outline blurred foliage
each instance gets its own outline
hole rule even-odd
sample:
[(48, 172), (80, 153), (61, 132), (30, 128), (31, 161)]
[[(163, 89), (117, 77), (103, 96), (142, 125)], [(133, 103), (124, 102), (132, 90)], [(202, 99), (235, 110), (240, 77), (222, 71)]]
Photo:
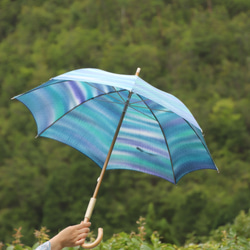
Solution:
[[(198, 171), (187, 175), (175, 186), (161, 179), (141, 173), (125, 171), (112, 171), (106, 172), (92, 219), (93, 230), (100, 226), (104, 227), (106, 239), (111, 237), (114, 233), (135, 231), (134, 221), (141, 215), (146, 218), (148, 236), (157, 230), (162, 237), (161, 241), (177, 245), (183, 244), (192, 234), (201, 239), (220, 226), (233, 222), (236, 215), (242, 210), (247, 212), (250, 207), (250, 115), (250, 0), (244, 0), (145, 0), (94, 1), (88, 0), (35, 0), (0, 0), (0, 191), (0, 241), (10, 242), (13, 229), (22, 227), (23, 240), (24, 244), (31, 244), (34, 230), (43, 226), (49, 227), (51, 236), (68, 225), (77, 223), (83, 219), (84, 213), (95, 186), (100, 170), (95, 164), (74, 149), (51, 140), (42, 138), (34, 139), (36, 128), (33, 118), (24, 106), (15, 101), (10, 101), (11, 97), (24, 92), (59, 74), (78, 68), (92, 67), (123, 74), (134, 74), (137, 67), (142, 67), (140, 76), (154, 86), (171, 93), (182, 100), (192, 112), (203, 129), (206, 141), (213, 157), (220, 171), (219, 175), (212, 171)], [(229, 231), (225, 237), (231, 242), (234, 236), (234, 231)]]
[[(193, 235), (183, 246), (178, 246), (174, 244), (166, 243), (162, 243), (160, 234), (155, 231), (150, 234), (145, 232), (150, 229), (141, 216), (137, 222), (137, 232), (131, 232), (130, 234), (123, 232), (113, 235), (110, 239), (101, 242), (98, 246), (92, 249), (101, 250), (123, 249), (134, 250), (138, 249), (149, 250), (195, 250), (193, 249), (202, 250), (215, 250), (219, 249), (223, 250), (234, 249), (248, 250), (250, 246), (250, 237), (249, 239), (250, 231), (249, 225), (250, 219), (250, 209), (248, 215), (243, 211), (236, 217), (233, 224), (229, 224), (216, 230), (211, 232), (211, 236), (202, 242), (198, 243), (192, 243), (200, 240)], [(5, 248), (8, 250), (14, 250), (35, 249), (39, 245), (48, 240), (48, 236), (45, 232), (49, 231), (43, 226), (40, 230), (36, 230), (34, 235), (39, 241), (31, 247), (22, 245), (20, 238), (22, 237), (21, 232), (21, 228), (14, 230), (17, 232), (13, 235), (14, 239), (12, 244), (6, 244), (7, 248), (2, 244), (0, 244), (0, 249)], [(91, 231), (90, 236), (85, 240), (90, 243), (96, 239)], [(66, 247), (65, 250), (76, 250), (80, 247)], [(148, 240), (144, 239), (146, 235)]]

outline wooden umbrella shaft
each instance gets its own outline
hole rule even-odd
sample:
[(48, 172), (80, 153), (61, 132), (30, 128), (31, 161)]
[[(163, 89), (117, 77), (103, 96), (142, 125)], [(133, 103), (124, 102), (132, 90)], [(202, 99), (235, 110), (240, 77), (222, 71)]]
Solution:
[(102, 181), (103, 177), (107, 167), (109, 161), (115, 144), (117, 138), (123, 121), (124, 117), (126, 113), (126, 111), (128, 107), (130, 99), (132, 95), (132, 92), (130, 92), (128, 98), (126, 102), (121, 116), (115, 133), (113, 139), (108, 153), (105, 161), (99, 178), (93, 195), (93, 198), (96, 198)]
[[(131, 97), (133, 93), (134, 92), (130, 91), (126, 102), (121, 116), (115, 133), (113, 139), (108, 153), (105, 161), (99, 178), (94, 192), (93, 197), (94, 198), (96, 199), (101, 183), (109, 161), (115, 144), (117, 138), (123, 121), (125, 115), (130, 101)], [(135, 74), (137, 76), (139, 76), (140, 70), (142, 69), (138, 68)]]
[(129, 92), (128, 98), (126, 102), (121, 116), (117, 127), (108, 153), (106, 159), (102, 168), (102, 170), (97, 182), (94, 193), (91, 199), (90, 200), (85, 216), (85, 220), (87, 217), (89, 221), (90, 220), (95, 204), (97, 195), (102, 181), (109, 161), (115, 144), (117, 138), (122, 124), (124, 118), (129, 104), (129, 102), (133, 92)]
[[(96, 187), (93, 195), (89, 202), (85, 215), (84, 222), (89, 222), (94, 208), (96, 202), (96, 198), (102, 181), (109, 161), (118, 135), (129, 104), (131, 97), (133, 93), (134, 92), (130, 91), (121, 116), (117, 127), (108, 153), (105, 161), (100, 175), (98, 179)], [(98, 236), (96, 240), (92, 243), (88, 244), (83, 243), (81, 247), (88, 249), (92, 248), (98, 245), (101, 241), (103, 237), (103, 229), (99, 227), (98, 232)], [(140, 72), (140, 68), (137, 68), (136, 74), (134, 75), (138, 76)]]

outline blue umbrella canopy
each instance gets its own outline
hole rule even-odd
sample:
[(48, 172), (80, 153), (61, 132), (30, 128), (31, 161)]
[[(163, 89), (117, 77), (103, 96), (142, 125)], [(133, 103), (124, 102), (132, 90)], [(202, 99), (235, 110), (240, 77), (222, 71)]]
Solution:
[(188, 108), (178, 99), (172, 95), (156, 88), (146, 82), (137, 75), (128, 75), (116, 74), (97, 69), (78, 69), (55, 77), (40, 86), (13, 98), (25, 104), (32, 114), (37, 124), (37, 136), (48, 137), (66, 144), (80, 151), (91, 159), (102, 168), (105, 162), (116, 131), (117, 133), (106, 169), (125, 169), (139, 171), (158, 176), (176, 184), (186, 173), (201, 169), (217, 169), (212, 159), (202, 134), (202, 130)]

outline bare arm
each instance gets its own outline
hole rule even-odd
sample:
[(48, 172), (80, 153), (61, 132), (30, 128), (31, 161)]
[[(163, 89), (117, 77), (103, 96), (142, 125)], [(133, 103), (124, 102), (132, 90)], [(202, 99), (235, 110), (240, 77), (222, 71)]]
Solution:
[(66, 228), (60, 232), (50, 240), (51, 248), (51, 250), (60, 250), (65, 247), (72, 247), (76, 246), (81, 245), (84, 243), (86, 237), (87, 237), (91, 223), (90, 222), (86, 223), (85, 222), (81, 222), (80, 224), (72, 226), (70, 226)]

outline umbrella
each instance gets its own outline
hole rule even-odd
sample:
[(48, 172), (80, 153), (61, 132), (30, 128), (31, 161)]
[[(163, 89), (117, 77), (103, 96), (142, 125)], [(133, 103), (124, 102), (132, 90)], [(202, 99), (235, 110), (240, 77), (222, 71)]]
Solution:
[[(90, 219), (95, 203), (97, 194), (99, 189), (106, 169), (125, 169), (139, 171), (154, 175), (165, 179), (175, 184), (186, 174), (199, 169), (211, 169), (218, 170), (213, 161), (206, 144), (200, 127), (188, 108), (177, 98), (154, 87), (139, 77), (140, 68), (138, 68), (135, 75), (128, 75), (116, 74), (97, 69), (77, 69), (53, 78), (34, 89), (13, 98), (19, 100), (30, 110), (37, 124), (37, 136), (48, 137), (66, 144), (80, 151), (94, 161), (102, 170), (93, 195), (89, 203), (85, 216), (86, 222)], [(102, 229), (99, 229), (97, 241), (101, 241)], [(94, 246), (84, 244), (85, 248)]]

